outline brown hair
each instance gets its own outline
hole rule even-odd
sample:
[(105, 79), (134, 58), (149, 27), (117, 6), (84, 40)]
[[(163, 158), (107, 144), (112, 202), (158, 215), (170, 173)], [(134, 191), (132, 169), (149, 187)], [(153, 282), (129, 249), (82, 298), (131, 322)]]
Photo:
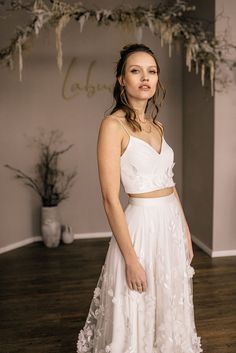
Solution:
[[(115, 112), (121, 108), (125, 113), (125, 117), (128, 123), (132, 128), (134, 132), (137, 129), (142, 130), (140, 125), (136, 119), (136, 114), (133, 108), (128, 102), (127, 96), (125, 91), (123, 87), (119, 82), (118, 78), (124, 74), (126, 66), (127, 58), (132, 54), (136, 52), (144, 52), (150, 54), (154, 58), (157, 68), (157, 73), (160, 77), (160, 68), (158, 64), (157, 60), (152, 50), (143, 44), (131, 44), (123, 47), (120, 53), (120, 58), (117, 63), (116, 70), (116, 82), (113, 91), (113, 97), (115, 101), (115, 105), (112, 110), (110, 114)], [(166, 91), (158, 78), (157, 88), (155, 93), (153, 97), (149, 98), (145, 110), (145, 114), (152, 102), (152, 110), (151, 117), (154, 124), (160, 127), (159, 123), (155, 121), (159, 112), (159, 108), (166, 95)], [(158, 98), (162, 92), (161, 102), (157, 103)]]

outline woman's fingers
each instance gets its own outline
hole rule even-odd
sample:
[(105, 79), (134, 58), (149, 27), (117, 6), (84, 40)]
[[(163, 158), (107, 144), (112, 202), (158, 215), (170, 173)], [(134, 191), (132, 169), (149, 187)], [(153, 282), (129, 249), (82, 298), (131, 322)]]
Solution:
[(129, 280), (127, 280), (128, 285), (129, 289), (133, 290), (133, 286), (131, 281)]
[(148, 290), (147, 289), (147, 285), (146, 281), (142, 284), (143, 290), (144, 291)]
[(127, 282), (129, 289), (138, 291), (140, 292), (145, 291), (147, 287), (145, 281), (143, 282), (133, 281), (129, 279), (128, 278)]
[(135, 290), (139, 292), (142, 292), (146, 291), (147, 287), (146, 283), (144, 282), (140, 283), (142, 282), (138, 283), (133, 283), (132, 288), (133, 286), (133, 290)]
[(140, 293), (144, 291), (146, 291), (147, 287), (146, 275), (145, 271), (143, 267), (140, 263), (138, 263), (134, 266), (126, 267), (126, 272), (127, 282), (129, 289), (137, 291)]

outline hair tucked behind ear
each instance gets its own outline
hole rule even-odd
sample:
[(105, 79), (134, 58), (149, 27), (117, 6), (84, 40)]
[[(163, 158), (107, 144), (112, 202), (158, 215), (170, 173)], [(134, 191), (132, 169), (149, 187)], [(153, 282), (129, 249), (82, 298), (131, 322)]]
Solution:
[[(136, 52), (144, 52), (150, 54), (154, 58), (157, 68), (157, 73), (159, 77), (156, 91), (153, 97), (148, 100), (145, 110), (145, 114), (151, 108), (151, 118), (153, 119), (153, 123), (160, 128), (160, 124), (155, 121), (159, 112), (159, 108), (166, 95), (166, 90), (162, 85), (160, 81), (160, 68), (154, 54), (151, 49), (143, 44), (131, 44), (123, 47), (120, 53), (120, 57), (117, 63), (116, 72), (116, 82), (113, 91), (113, 96), (115, 101), (115, 105), (112, 109), (111, 114), (115, 112), (120, 109), (124, 111), (127, 122), (135, 132), (138, 128), (141, 132), (141, 126), (136, 119), (136, 114), (133, 108), (129, 103), (127, 97), (124, 87), (119, 82), (118, 78), (122, 76), (125, 72), (126, 65), (128, 57), (132, 54)], [(160, 97), (160, 103), (157, 102)]]

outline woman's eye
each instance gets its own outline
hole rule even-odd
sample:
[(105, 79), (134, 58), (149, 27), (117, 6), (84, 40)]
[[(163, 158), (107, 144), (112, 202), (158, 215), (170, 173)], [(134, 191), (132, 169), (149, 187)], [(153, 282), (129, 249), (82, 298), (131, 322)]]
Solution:
[[(138, 73), (141, 71), (138, 69), (132, 69), (131, 72), (134, 73)], [(150, 70), (149, 73), (153, 74), (157, 74), (157, 71), (155, 70)]]

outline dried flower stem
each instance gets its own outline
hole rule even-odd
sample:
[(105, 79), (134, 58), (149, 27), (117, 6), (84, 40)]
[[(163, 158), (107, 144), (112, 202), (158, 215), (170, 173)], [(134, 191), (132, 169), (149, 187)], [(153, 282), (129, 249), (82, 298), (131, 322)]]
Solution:
[(19, 54), (19, 60), (20, 82), (22, 78), (23, 63), (22, 52), (24, 48), (23, 44), (35, 34), (39, 35), (40, 30), (47, 24), (55, 27), (56, 35), (57, 63), (59, 70), (62, 70), (63, 60), (61, 34), (66, 25), (73, 19), (77, 21), (80, 27), (81, 33), (86, 22), (91, 19), (96, 21), (98, 25), (120, 24), (125, 28), (131, 28), (135, 25), (137, 40), (141, 42), (143, 28), (148, 27), (152, 34), (159, 35), (161, 42), (161, 46), (167, 44), (169, 48), (169, 55), (171, 58), (172, 52), (172, 45), (174, 40), (182, 39), (186, 48), (186, 64), (190, 72), (193, 64), (195, 64), (197, 74), (199, 66), (201, 69), (201, 79), (202, 85), (204, 85), (206, 76), (210, 78), (211, 84), (211, 92), (213, 93), (213, 83), (215, 79), (216, 65), (223, 62), (231, 69), (231, 65), (228, 60), (224, 59), (224, 53), (230, 48), (236, 49), (236, 47), (225, 41), (216, 39), (213, 33), (206, 31), (202, 21), (191, 17), (191, 12), (195, 10), (195, 6), (191, 5), (184, 0), (173, 3), (161, 4), (157, 6), (148, 8), (140, 6), (133, 9), (121, 7), (118, 7), (112, 10), (102, 9), (88, 9), (79, 2), (72, 5), (60, 0), (51, 0), (51, 9), (41, 0), (36, 0), (32, 6), (23, 6), (21, 1), (14, 1), (8, 10), (20, 10), (31, 12), (33, 16), (32, 22), (17, 32), (16, 36), (7, 48), (0, 50), (0, 62), (5, 64), (9, 67), (13, 67), (14, 62), (13, 57), (18, 48)]

